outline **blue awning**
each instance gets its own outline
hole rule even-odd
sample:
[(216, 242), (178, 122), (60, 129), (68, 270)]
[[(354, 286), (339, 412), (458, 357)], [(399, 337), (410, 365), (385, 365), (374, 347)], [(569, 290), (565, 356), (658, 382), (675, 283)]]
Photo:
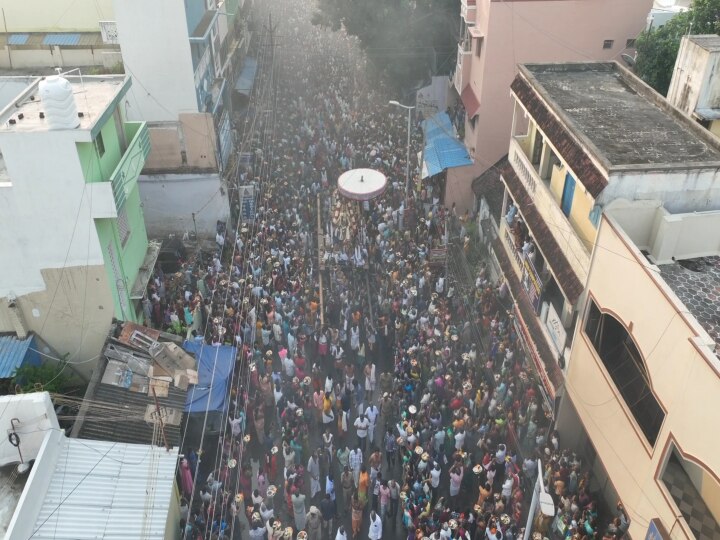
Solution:
[(55, 34), (47, 34), (44, 38), (42, 43), (43, 45), (58, 46), (69, 46), (78, 45), (80, 41), (81, 35), (77, 33), (57, 33)]
[(224, 411), (227, 406), (230, 380), (235, 362), (237, 350), (235, 347), (227, 346), (214, 347), (197, 341), (187, 341), (182, 345), (186, 351), (194, 354), (198, 362), (198, 384), (188, 387), (185, 411), (189, 413), (211, 411)]
[(425, 141), (423, 155), (424, 165), (427, 171), (425, 177), (435, 175), (449, 168), (471, 165), (474, 164), (463, 143), (456, 138), (454, 128), (446, 112), (441, 112), (422, 123)]
[(8, 38), (7, 45), (25, 45), (29, 38), (29, 34), (11, 34)]
[(14, 376), (16, 370), (25, 364), (37, 366), (41, 365), (41, 360), (34, 335), (30, 335), (23, 340), (13, 335), (7, 335), (5, 336), (0, 336), (0, 379), (10, 378)]
[(244, 65), (234, 87), (235, 91), (241, 94), (248, 95), (252, 92), (253, 85), (257, 70), (257, 60), (252, 57), (246, 57)]

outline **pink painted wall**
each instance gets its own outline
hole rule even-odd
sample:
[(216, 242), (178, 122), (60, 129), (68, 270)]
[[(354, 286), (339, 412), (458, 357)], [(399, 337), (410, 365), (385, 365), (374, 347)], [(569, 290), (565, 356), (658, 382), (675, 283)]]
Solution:
[[(480, 107), (475, 130), (466, 122), (465, 142), (476, 163), (471, 174), (466, 170), (461, 174), (448, 176), (448, 183), (463, 182), (459, 185), (448, 185), (447, 191), (452, 193), (454, 201), (472, 200), (471, 182), (465, 179), (477, 177), (508, 152), (513, 105), (509, 87), (517, 72), (517, 63), (620, 60), (620, 54), (625, 50), (626, 40), (634, 38), (643, 30), (654, 0), (477, 0), (476, 28), (483, 34), (481, 57), (476, 56), (476, 43), (474, 43), (470, 76), (472, 85), (480, 101)], [(603, 42), (610, 39), (615, 40), (612, 49), (603, 49)]]

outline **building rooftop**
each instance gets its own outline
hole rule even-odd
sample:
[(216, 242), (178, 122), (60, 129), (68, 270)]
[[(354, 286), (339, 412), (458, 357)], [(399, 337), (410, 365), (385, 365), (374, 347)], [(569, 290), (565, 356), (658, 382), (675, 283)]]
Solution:
[[(124, 322), (117, 337), (109, 337), (84, 397), (84, 402), (73, 427), (72, 436), (119, 442), (149, 444), (154, 439), (158, 439), (155, 428), (156, 406), (151, 386), (154, 387), (161, 413), (168, 445), (178, 447), (181, 440), (180, 424), (187, 397), (187, 384), (183, 389), (174, 382), (173, 366), (164, 370), (135, 336), (141, 336), (146, 343), (163, 339), (158, 331)], [(116, 411), (122, 411), (122, 418), (117, 418)], [(108, 416), (114, 416), (113, 422), (106, 421)]]
[[(74, 98), (79, 118), (78, 130), (89, 130), (109, 107), (118, 94), (125, 88), (126, 80), (125, 75), (79, 76), (63, 75), (71, 84)], [(40, 114), (45, 114), (45, 105), (39, 96), (39, 84), (42, 78), (38, 78), (35, 82), (22, 91), (10, 101), (0, 113), (0, 132), (40, 132), (50, 130), (47, 116), (41, 119)]]
[(720, 256), (711, 256), (684, 260), (669, 264), (658, 265), (664, 280), (715, 342), (716, 346), (715, 352), (720, 356)]
[(692, 35), (688, 36), (688, 40), (694, 43), (704, 49), (710, 52), (716, 52), (720, 51), (720, 35), (712, 34), (700, 34), (698, 35)]
[(177, 450), (167, 451), (163, 448), (149, 446), (67, 438), (63, 434), (48, 434), (48, 444), (35, 463), (29, 477), (6, 536), (7, 540), (74, 538), (79, 539), (104, 538), (165, 539), (169, 513), (174, 501), (175, 469), (178, 455)]
[(523, 75), (543, 98), (576, 135), (595, 147), (598, 157), (608, 168), (614, 166), (681, 165), (720, 164), (720, 141), (713, 143), (713, 137), (700, 134), (701, 129), (673, 108), (660, 96), (623, 68), (614, 63), (594, 63), (528, 64), (521, 67)]

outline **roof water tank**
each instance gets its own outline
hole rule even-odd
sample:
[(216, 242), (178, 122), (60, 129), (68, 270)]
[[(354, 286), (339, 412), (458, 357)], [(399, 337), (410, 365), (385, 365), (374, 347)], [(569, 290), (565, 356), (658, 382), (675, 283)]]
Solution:
[(66, 79), (56, 75), (47, 77), (39, 83), (39, 94), (44, 107), (46, 118), (50, 130), (72, 129), (77, 128), (80, 123), (74, 97), (71, 83)]

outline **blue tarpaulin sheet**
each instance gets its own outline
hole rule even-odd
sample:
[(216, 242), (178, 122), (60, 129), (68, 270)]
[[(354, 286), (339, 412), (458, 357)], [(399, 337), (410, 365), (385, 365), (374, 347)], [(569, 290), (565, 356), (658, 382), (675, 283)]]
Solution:
[(37, 366), (41, 365), (41, 359), (36, 339), (33, 334), (21, 339), (13, 335), (7, 335), (5, 336), (0, 336), (0, 379), (9, 378), (13, 377), (17, 369), (24, 365), (28, 365)]
[(257, 70), (257, 60), (252, 57), (246, 57), (244, 65), (234, 87), (235, 91), (249, 96), (252, 90)]
[(425, 143), (424, 144), (423, 158), (427, 172), (427, 176), (432, 176), (441, 172), (448, 168), (470, 165), (473, 163), (463, 143), (456, 138), (454, 128), (446, 112), (441, 112), (422, 122)]
[[(229, 386), (237, 351), (235, 347), (227, 346), (213, 347), (198, 341), (187, 341), (182, 345), (186, 351), (195, 355), (198, 362), (198, 385), (192, 385), (188, 388), (185, 411), (189, 413), (211, 411), (224, 411), (227, 406)], [(213, 370), (215, 375), (213, 380)]]

